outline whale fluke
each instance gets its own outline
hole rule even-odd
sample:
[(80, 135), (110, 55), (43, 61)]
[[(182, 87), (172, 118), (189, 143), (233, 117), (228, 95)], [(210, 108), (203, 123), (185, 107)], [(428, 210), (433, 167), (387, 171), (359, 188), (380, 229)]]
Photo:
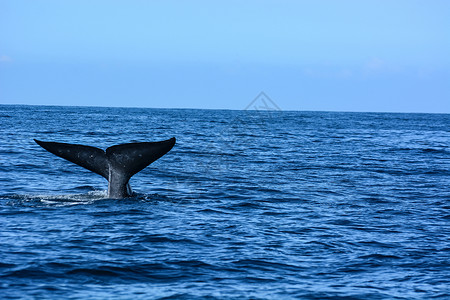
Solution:
[(55, 155), (65, 159), (102, 176), (108, 180), (109, 174), (109, 163), (105, 152), (101, 149), (94, 147), (82, 145), (74, 144), (70, 144), (54, 142), (47, 142), (41, 141), (34, 139), (36, 143), (46, 150), (54, 154)]
[(175, 137), (168, 140), (157, 142), (147, 142), (123, 144), (112, 146), (104, 150), (94, 147), (82, 145), (53, 142), (46, 142), (33, 139), (37, 144), (55, 155), (65, 159), (91, 171), (100, 175), (108, 180), (108, 198), (123, 198), (131, 195), (131, 189), (128, 183), (131, 177), (170, 151), (176, 142)]

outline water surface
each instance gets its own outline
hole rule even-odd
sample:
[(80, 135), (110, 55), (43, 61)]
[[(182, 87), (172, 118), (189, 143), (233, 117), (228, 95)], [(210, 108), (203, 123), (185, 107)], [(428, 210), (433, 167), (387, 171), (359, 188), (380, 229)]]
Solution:
[[(62, 107), (0, 105), (0, 290), (3, 298), (44, 298), (229, 299), (379, 299), (450, 298), (450, 261), (450, 115), (419, 114), (237, 111), (212, 110)], [(106, 199), (107, 182), (101, 177), (48, 153), (33, 142), (33, 137), (41, 140), (84, 144), (103, 148), (125, 142), (165, 140), (173, 136), (177, 137), (177, 144), (169, 153), (132, 178), (134, 198), (118, 200)]]

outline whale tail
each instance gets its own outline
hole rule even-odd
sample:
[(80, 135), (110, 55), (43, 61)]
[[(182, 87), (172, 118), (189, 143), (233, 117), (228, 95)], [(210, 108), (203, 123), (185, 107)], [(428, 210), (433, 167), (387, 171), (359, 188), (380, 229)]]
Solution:
[(94, 147), (83, 145), (41, 141), (34, 139), (35, 142), (46, 150), (56, 155), (91, 171), (100, 175), (108, 180), (108, 198), (123, 198), (131, 195), (131, 190), (128, 183), (131, 177), (170, 151), (176, 142), (175, 137), (168, 140), (157, 142), (147, 142), (123, 144), (112, 146), (104, 150)]

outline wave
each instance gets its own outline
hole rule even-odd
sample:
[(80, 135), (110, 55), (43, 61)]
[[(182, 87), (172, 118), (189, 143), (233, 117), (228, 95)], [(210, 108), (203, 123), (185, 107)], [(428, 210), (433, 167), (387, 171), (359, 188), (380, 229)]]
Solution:
[[(164, 195), (156, 194), (146, 194), (134, 193), (133, 196), (125, 199), (113, 199), (107, 198), (107, 190), (92, 190), (85, 193), (60, 195), (48, 194), (8, 194), (0, 195), (0, 201), (4, 201), (7, 206), (32, 207), (64, 207), (78, 205), (87, 205), (102, 202), (100, 201), (115, 202), (122, 204), (132, 204), (138, 202), (161, 201), (173, 201)], [(83, 190), (90, 189), (93, 187), (87, 186), (81, 186), (74, 189), (77, 190)]]
[(67, 206), (84, 204), (88, 204), (94, 201), (104, 199), (107, 195), (106, 191), (92, 191), (82, 194), (53, 195), (41, 194), (34, 195), (26, 194), (23, 195), (19, 194), (12, 194), (0, 195), (0, 200), (4, 200), (7, 201), (7, 205), (14, 206)]

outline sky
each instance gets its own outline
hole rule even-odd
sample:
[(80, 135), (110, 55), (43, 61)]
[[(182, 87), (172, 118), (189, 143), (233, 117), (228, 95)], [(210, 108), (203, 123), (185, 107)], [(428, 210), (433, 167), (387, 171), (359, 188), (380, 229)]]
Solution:
[(404, 112), (450, 113), (450, 1), (442, 0), (316, 0), (312, 1), (292, 0), (201, 1), (101, 0), (0, 0), (0, 104), (108, 106), (171, 108), (244, 109), (263, 91), (281, 110)]

